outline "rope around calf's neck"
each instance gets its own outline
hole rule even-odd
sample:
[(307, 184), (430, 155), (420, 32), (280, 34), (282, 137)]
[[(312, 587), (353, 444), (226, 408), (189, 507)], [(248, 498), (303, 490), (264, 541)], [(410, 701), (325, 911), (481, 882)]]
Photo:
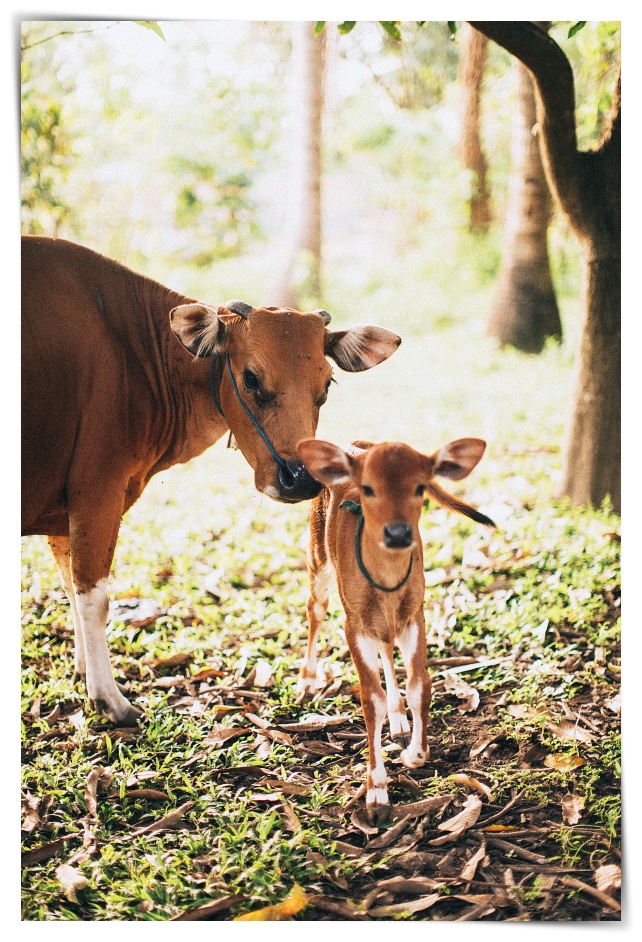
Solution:
[(348, 500), (345, 500), (340, 503), (339, 508), (345, 508), (350, 512), (359, 515), (355, 537), (355, 552), (357, 563), (361, 572), (371, 586), (381, 591), (388, 592), (394, 592), (399, 590), (408, 580), (412, 571), (413, 557), (411, 551), (410, 561), (407, 573), (404, 577), (396, 586), (390, 587), (382, 585), (374, 581), (366, 569), (362, 559), (360, 545), (364, 519), (361, 505), (356, 502)]

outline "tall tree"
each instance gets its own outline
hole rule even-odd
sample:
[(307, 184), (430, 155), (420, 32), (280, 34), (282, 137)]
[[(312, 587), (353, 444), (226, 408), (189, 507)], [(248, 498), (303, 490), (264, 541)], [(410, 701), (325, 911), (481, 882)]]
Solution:
[(463, 97), (460, 148), (463, 165), (474, 174), (469, 205), (469, 227), (472, 232), (487, 233), (492, 218), (490, 195), (487, 178), (487, 161), (482, 147), (480, 121), (482, 84), (487, 56), (488, 40), (483, 34), (464, 23), (460, 32), (461, 54), (458, 75)]
[(579, 151), (576, 139), (574, 76), (570, 62), (558, 44), (542, 29), (531, 22), (475, 22), (471, 24), (516, 57), (529, 69), (535, 81), (538, 125), (541, 131), (542, 154), (549, 183), (581, 246), (584, 272), (584, 320), (577, 367), (573, 406), (566, 436), (562, 493), (578, 504), (599, 504), (608, 495), (619, 513), (621, 502), (621, 363), (621, 194), (621, 101), (619, 76), (613, 96), (610, 118), (594, 151)]
[[(517, 94), (513, 116), (511, 151), (511, 171), (507, 209), (504, 226), (502, 260), (497, 288), (492, 301), (487, 331), (503, 345), (511, 345), (527, 353), (540, 353), (547, 337), (562, 338), (562, 325), (551, 275), (547, 239), (552, 203), (540, 153), (533, 82), (530, 73), (517, 59), (514, 64), (518, 74)], [(536, 24), (548, 31), (549, 22)]]
[[(313, 301), (321, 300), (321, 260), (322, 256), (321, 201), (321, 148), (324, 90), (326, 38), (324, 31), (315, 34), (314, 22), (296, 21), (292, 23), (292, 86), (293, 92), (291, 148), (292, 169), (289, 186), (290, 200), (290, 215), (284, 264), (270, 293), (270, 301), (285, 306), (298, 307), (304, 296)], [(304, 267), (306, 275), (302, 286), (296, 272), (298, 267)]]

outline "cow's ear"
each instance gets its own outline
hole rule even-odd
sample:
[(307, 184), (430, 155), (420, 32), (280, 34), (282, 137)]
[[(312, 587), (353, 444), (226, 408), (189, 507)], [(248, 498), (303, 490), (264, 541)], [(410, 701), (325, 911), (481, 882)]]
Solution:
[(305, 439), (298, 444), (297, 450), (307, 470), (314, 479), (327, 486), (339, 485), (346, 482), (352, 477), (352, 463), (349, 456), (339, 447), (326, 441), (314, 439)]
[(430, 457), (433, 464), (432, 473), (453, 480), (460, 480), (466, 477), (478, 463), (483, 455), (486, 447), (486, 442), (480, 439), (470, 438), (464, 438), (450, 442)]
[(225, 308), (214, 308), (201, 303), (190, 303), (175, 307), (170, 313), (170, 324), (173, 331), (185, 348), (197, 357), (204, 357), (221, 350), (225, 333), (225, 326), (219, 315), (231, 313)]
[(372, 326), (358, 326), (347, 330), (331, 332), (326, 330), (325, 341), (325, 354), (331, 358), (344, 370), (350, 372), (360, 372), (368, 369), (387, 359), (397, 348), (401, 342), (401, 338), (395, 334), (383, 328)]

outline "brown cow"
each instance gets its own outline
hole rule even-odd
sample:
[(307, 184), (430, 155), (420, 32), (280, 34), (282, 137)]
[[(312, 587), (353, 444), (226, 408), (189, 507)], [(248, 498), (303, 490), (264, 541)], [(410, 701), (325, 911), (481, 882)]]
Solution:
[(380, 327), (358, 327), (331, 333), (326, 312), (303, 313), (279, 308), (253, 308), (241, 302), (228, 302), (232, 309), (199, 303), (88, 249), (63, 240), (25, 236), (22, 247), (22, 534), (47, 534), (71, 607), (74, 626), (76, 673), (85, 679), (91, 706), (118, 724), (135, 724), (137, 712), (119, 690), (113, 677), (106, 638), (108, 606), (107, 583), (122, 515), (135, 502), (154, 473), (198, 455), (230, 430), (254, 472), (256, 489), (277, 500), (293, 502), (314, 497), (320, 486), (308, 475), (296, 452), (298, 442), (315, 434), (320, 406), (325, 402), (332, 374), (326, 355), (348, 372), (365, 370), (391, 356), (401, 339)]

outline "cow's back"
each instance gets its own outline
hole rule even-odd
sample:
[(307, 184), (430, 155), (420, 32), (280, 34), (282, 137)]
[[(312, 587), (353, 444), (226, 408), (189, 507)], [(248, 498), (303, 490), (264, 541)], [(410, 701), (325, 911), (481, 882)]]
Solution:
[(22, 492), (23, 532), (65, 532), (64, 511), (69, 470), (80, 439), (87, 440), (93, 423), (96, 436), (100, 436), (103, 417), (116, 403), (110, 403), (110, 392), (117, 388), (121, 367), (120, 342), (105, 316), (105, 302), (99, 287), (119, 269), (111, 260), (73, 243), (37, 237), (24, 237), (22, 241)]

